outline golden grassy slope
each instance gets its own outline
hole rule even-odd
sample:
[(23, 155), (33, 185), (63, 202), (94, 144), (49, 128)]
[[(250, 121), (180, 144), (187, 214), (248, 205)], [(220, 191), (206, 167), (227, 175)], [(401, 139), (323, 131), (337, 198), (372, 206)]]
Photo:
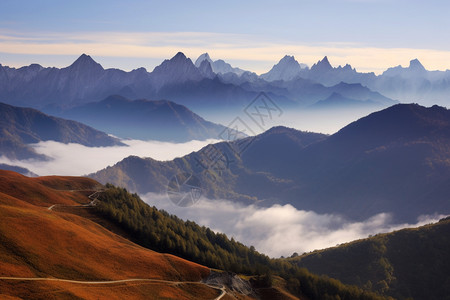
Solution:
[[(49, 206), (56, 203), (70, 205), (90, 202), (85, 193), (72, 190), (88, 190), (98, 187), (98, 183), (92, 180), (78, 177), (64, 177), (28, 178), (12, 172), (0, 171), (0, 277), (49, 277), (78, 280), (114, 280), (134, 278), (148, 278), (187, 282), (198, 281), (209, 274), (209, 268), (178, 258), (172, 255), (162, 254), (143, 248), (109, 231), (95, 223), (76, 215), (48, 210)], [(220, 292), (200, 284), (189, 283), (183, 284), (170, 284), (142, 282), (125, 283), (114, 286), (94, 286), (84, 287), (74, 283), (52, 282), (16, 282), (0, 279), (0, 299), (6, 298), (7, 295), (27, 299), (122, 299), (156, 298), (177, 299), (214, 299)]]

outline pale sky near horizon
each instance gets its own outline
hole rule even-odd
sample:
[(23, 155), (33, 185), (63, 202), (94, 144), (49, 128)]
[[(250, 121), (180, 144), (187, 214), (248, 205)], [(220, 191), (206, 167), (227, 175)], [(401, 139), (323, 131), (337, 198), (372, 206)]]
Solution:
[(418, 58), (428, 70), (450, 70), (450, 41), (449, 37), (450, 21), (450, 1), (386, 0), (316, 0), (264, 1), (133, 1), (99, 0), (93, 1), (27, 0), (1, 0), (0, 5), (0, 64), (17, 67), (32, 63), (61, 67), (69, 65), (82, 53), (89, 54), (106, 68), (112, 67), (128, 70), (143, 66), (150, 71), (164, 60), (181, 51), (194, 60), (201, 53), (208, 52), (213, 59), (223, 59), (235, 66), (259, 73), (265, 73), (286, 54), (295, 56), (297, 60), (310, 66), (327, 55), (332, 65), (337, 66), (349, 63), (359, 71), (372, 71), (379, 73), (389, 67), (400, 65), (407, 66), (411, 59)]

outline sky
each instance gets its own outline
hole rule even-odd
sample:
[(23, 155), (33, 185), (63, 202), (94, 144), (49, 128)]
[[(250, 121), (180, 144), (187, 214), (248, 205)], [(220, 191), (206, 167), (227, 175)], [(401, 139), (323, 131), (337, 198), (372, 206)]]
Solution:
[(207, 51), (213, 59), (223, 59), (234, 65), (260, 74), (266, 72), (286, 54), (295, 56), (297, 60), (310, 66), (327, 55), (334, 66), (350, 64), (359, 71), (380, 73), (389, 67), (400, 65), (407, 66), (411, 59), (418, 58), (428, 70), (450, 70), (450, 41), (448, 37), (450, 1), (442, 0), (332, 0), (258, 1), (134, 1), (98, 0), (94, 1), (26, 0), (1, 0), (0, 5), (0, 64), (16, 67), (36, 63), (46, 66), (64, 67), (69, 65), (82, 53), (89, 54), (106, 68), (118, 68), (126, 70), (144, 67), (150, 71), (164, 60), (173, 56), (180, 50), (193, 59)]

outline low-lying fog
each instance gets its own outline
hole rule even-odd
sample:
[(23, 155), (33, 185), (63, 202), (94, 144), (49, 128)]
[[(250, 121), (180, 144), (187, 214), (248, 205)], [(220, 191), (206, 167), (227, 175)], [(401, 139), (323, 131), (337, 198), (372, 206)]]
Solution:
[(149, 193), (141, 197), (148, 204), (164, 210), (185, 220), (190, 220), (219, 232), (226, 233), (229, 238), (233, 237), (248, 246), (253, 245), (259, 251), (272, 257), (289, 256), (296, 252), (300, 254), (318, 249), (330, 247), (379, 233), (391, 231), (407, 227), (415, 227), (434, 222), (445, 216), (440, 215), (419, 217), (416, 224), (396, 224), (392, 222), (392, 216), (387, 213), (378, 214), (362, 222), (351, 222), (340, 216), (331, 214), (320, 214), (310, 211), (299, 210), (291, 205), (276, 205), (269, 207), (259, 207), (254, 205), (246, 206), (225, 200), (209, 200), (202, 197), (195, 205), (188, 207), (178, 207), (165, 195)]
[(193, 151), (197, 151), (208, 144), (220, 141), (211, 139), (204, 141), (191, 141), (184, 143), (176, 143), (153, 141), (129, 140), (123, 140), (121, 141), (129, 146), (99, 147), (88, 147), (78, 144), (67, 144), (51, 141), (39, 142), (32, 147), (40, 154), (43, 154), (53, 159), (46, 161), (40, 161), (32, 159), (21, 161), (11, 160), (2, 156), (0, 162), (1, 163), (23, 167), (40, 176), (51, 175), (70, 175), (77, 176), (86, 175), (97, 171), (114, 164), (131, 155), (135, 155), (141, 157), (150, 157), (157, 160), (169, 160), (186, 155)]

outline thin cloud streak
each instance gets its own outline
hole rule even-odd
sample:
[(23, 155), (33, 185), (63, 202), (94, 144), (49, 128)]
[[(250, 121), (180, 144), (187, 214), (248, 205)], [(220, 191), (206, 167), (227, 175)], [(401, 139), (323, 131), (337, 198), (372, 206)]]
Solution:
[(253, 245), (259, 251), (273, 257), (288, 256), (295, 252), (301, 253), (330, 247), (379, 233), (383, 233), (409, 227), (415, 227), (438, 221), (444, 215), (424, 216), (419, 217), (416, 224), (395, 224), (392, 220), (392, 216), (388, 213), (381, 213), (361, 222), (350, 221), (340, 216), (332, 214), (318, 214), (312, 211), (306, 211), (297, 209), (291, 205), (276, 205), (269, 207), (259, 207), (255, 205), (246, 206), (226, 200), (210, 200), (203, 198), (195, 205), (187, 208), (175, 206), (166, 195), (149, 193), (141, 197), (145, 202), (160, 209), (163, 209), (185, 220), (195, 221), (200, 225), (209, 227), (213, 230), (227, 234), (229, 238), (233, 237), (248, 246)]
[(0, 52), (18, 55), (71, 55), (76, 56), (85, 53), (98, 57), (100, 62), (106, 57), (110, 63), (112, 58), (117, 57), (150, 58), (163, 60), (170, 57), (181, 51), (194, 59), (202, 53), (207, 52), (215, 59), (225, 59), (236, 66), (259, 73), (267, 72), (280, 58), (286, 54), (295, 55), (298, 60), (311, 66), (324, 56), (327, 55), (334, 66), (350, 64), (359, 71), (380, 73), (389, 67), (395, 66), (399, 64), (407, 66), (411, 59), (418, 58), (427, 69), (450, 69), (450, 51), (427, 49), (389, 48), (377, 48), (351, 43), (329, 43), (301, 45), (294, 44), (283, 41), (267, 43), (263, 37), (254, 35), (201, 32), (152, 32), (148, 33), (134, 32), (129, 33), (119, 32), (67, 33), (63, 34), (53, 33), (39, 33), (40, 38), (34, 33), (16, 33), (5, 30), (0, 30)]

